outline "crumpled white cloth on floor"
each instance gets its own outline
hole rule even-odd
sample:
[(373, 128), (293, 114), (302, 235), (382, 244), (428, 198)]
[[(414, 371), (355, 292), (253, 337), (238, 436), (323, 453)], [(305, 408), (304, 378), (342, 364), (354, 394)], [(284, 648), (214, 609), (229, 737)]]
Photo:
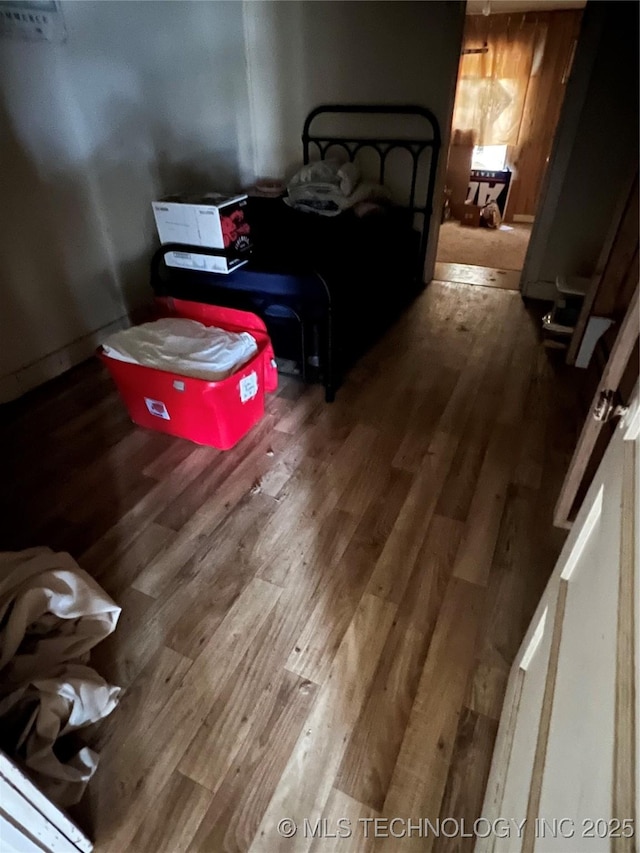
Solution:
[(99, 720), (108, 715), (117, 705), (120, 688), (108, 684), (90, 667), (80, 664), (65, 664), (55, 677), (33, 680), (16, 690), (0, 701), (0, 718), (9, 731), (19, 733), (15, 747), (34, 780), (47, 795), (60, 805), (71, 805), (79, 801), (88, 782), (97, 768), (99, 756), (92, 750), (84, 746), (65, 762), (56, 755), (53, 746), (60, 737)]
[(231, 375), (254, 356), (257, 351), (256, 339), (247, 332), (233, 332), (214, 327), (208, 327), (197, 321), (184, 318), (165, 318), (116, 332), (103, 343), (103, 352), (110, 358), (154, 368), (184, 376), (212, 381), (219, 381)]
[(45, 794), (62, 806), (78, 802), (97, 766), (97, 754), (84, 747), (64, 761), (54, 750), (60, 737), (107, 716), (117, 704), (120, 688), (108, 684), (86, 663), (90, 649), (116, 629), (120, 609), (91, 577), (78, 566), (70, 555), (43, 548), (35, 548), (20, 552), (0, 552), (0, 715), (3, 748), (27, 766)]
[(45, 675), (61, 663), (72, 660), (82, 660), (92, 647), (114, 631), (121, 610), (93, 579), (81, 569), (69, 554), (52, 552), (44, 547), (18, 552), (0, 552), (0, 695), (28, 680)]

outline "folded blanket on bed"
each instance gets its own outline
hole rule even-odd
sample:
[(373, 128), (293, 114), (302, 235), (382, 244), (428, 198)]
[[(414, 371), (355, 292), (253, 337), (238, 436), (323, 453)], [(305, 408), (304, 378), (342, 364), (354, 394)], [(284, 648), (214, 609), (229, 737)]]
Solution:
[(352, 163), (339, 164), (336, 160), (322, 160), (303, 166), (290, 181), (288, 185), (288, 196), (285, 200), (286, 204), (298, 210), (317, 213), (324, 216), (334, 216), (362, 202), (381, 201), (387, 202), (391, 199), (385, 186), (360, 180), (359, 169)]

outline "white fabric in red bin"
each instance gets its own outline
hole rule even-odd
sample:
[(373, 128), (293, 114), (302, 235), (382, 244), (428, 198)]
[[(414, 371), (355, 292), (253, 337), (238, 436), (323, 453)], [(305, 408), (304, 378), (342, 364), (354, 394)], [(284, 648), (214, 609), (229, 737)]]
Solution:
[(256, 339), (267, 340), (265, 354), (264, 370), (265, 392), (270, 394), (278, 389), (278, 372), (274, 353), (264, 321), (253, 313), (225, 307), (193, 302), (166, 297), (156, 297), (154, 301), (157, 314), (165, 317), (184, 316), (200, 321), (206, 325), (219, 325), (223, 328), (239, 331), (249, 331)]
[(257, 353), (237, 371), (226, 378), (216, 381), (185, 377), (173, 372), (110, 358), (101, 348), (98, 354), (109, 370), (133, 421), (143, 427), (185, 438), (194, 442), (227, 450), (236, 445), (263, 416), (265, 409), (265, 393), (277, 388), (277, 373), (271, 344), (264, 322), (254, 314), (229, 308), (168, 298), (156, 299), (157, 312), (162, 316), (195, 320), (207, 326), (251, 334), (257, 345)]

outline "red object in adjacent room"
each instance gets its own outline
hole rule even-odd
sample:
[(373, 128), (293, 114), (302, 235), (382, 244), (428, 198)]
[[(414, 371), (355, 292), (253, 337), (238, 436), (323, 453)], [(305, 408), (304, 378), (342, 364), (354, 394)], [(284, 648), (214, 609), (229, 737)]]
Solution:
[(224, 380), (212, 382), (110, 358), (99, 348), (98, 354), (112, 376), (133, 421), (140, 426), (188, 439), (196, 443), (226, 450), (234, 446), (264, 415), (264, 393), (275, 391), (278, 383), (277, 371), (272, 346), (263, 321), (251, 312), (169, 298), (158, 298), (155, 303), (163, 316), (186, 318), (233, 332), (248, 331), (255, 339), (259, 348), (256, 355), (235, 373)]

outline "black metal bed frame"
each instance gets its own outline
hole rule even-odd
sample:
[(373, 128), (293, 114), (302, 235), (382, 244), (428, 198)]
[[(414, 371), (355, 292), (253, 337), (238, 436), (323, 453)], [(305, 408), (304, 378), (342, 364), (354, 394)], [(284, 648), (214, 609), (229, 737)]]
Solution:
[[(340, 147), (344, 149), (350, 161), (354, 161), (359, 151), (367, 148), (375, 151), (379, 159), (379, 183), (384, 184), (386, 160), (391, 151), (398, 149), (406, 150), (410, 154), (412, 161), (411, 181), (408, 205), (400, 205), (413, 214), (423, 216), (419, 258), (419, 274), (422, 275), (425, 262), (435, 186), (435, 181), (441, 143), (439, 124), (434, 114), (427, 108), (414, 105), (366, 105), (324, 104), (311, 111), (305, 121), (302, 135), (304, 164), (310, 164), (310, 147), (312, 143), (317, 149), (322, 161), (331, 147)], [(316, 135), (311, 132), (312, 123), (318, 116), (327, 114), (416, 116), (425, 120), (429, 128), (428, 136), (416, 138), (372, 138), (364, 136), (342, 136)], [(416, 188), (421, 159), (425, 151), (430, 151), (429, 174), (426, 194), (423, 203), (417, 203)]]
[[(305, 121), (302, 136), (304, 164), (309, 164), (311, 145), (315, 146), (323, 160), (331, 147), (338, 146), (345, 150), (350, 161), (354, 161), (359, 151), (368, 148), (376, 152), (379, 159), (379, 182), (384, 183), (386, 160), (391, 151), (404, 148), (411, 156), (412, 167), (408, 205), (399, 205), (414, 216), (423, 216), (415, 277), (417, 282), (422, 283), (433, 204), (435, 183), (441, 140), (437, 119), (429, 109), (413, 105), (361, 105), (328, 104), (319, 106), (310, 112)], [(312, 132), (313, 121), (323, 114), (370, 114), (396, 116), (416, 116), (426, 121), (429, 130), (424, 135), (411, 138), (319, 135)], [(277, 298), (270, 301), (268, 293), (258, 290), (251, 296), (246, 290), (235, 291), (222, 285), (227, 276), (218, 276), (217, 298), (224, 304), (255, 311), (267, 317), (273, 309), (285, 308), (297, 322), (300, 330), (302, 379), (306, 379), (307, 366), (306, 319), (304, 311)], [(316, 279), (327, 297), (322, 324), (322, 374), (327, 402), (333, 401), (340, 378), (335, 362), (334, 325), (331, 291), (325, 278), (316, 270), (310, 269), (308, 273)], [(228, 251), (166, 243), (158, 249), (151, 262), (152, 285), (157, 292), (165, 292), (161, 284), (162, 272), (170, 274), (163, 259), (169, 251), (188, 251), (201, 254), (229, 257)], [(425, 151), (430, 152), (427, 188), (424, 198), (417, 199), (417, 187), (421, 158)]]
[[(151, 280), (154, 291), (162, 293), (162, 269), (169, 272), (165, 260), (166, 254), (173, 252), (184, 252), (215, 257), (231, 258), (228, 250), (199, 246), (174, 243), (164, 243), (156, 250), (151, 261)], [(330, 290), (324, 277), (316, 270), (310, 270), (308, 275), (318, 282), (326, 297), (326, 316), (325, 320), (326, 358), (324, 382), (327, 393), (327, 402), (333, 401), (335, 394), (335, 383), (333, 357), (333, 314)], [(261, 300), (261, 313), (263, 317), (276, 316), (273, 309), (285, 309), (289, 316), (295, 319), (299, 327), (301, 353), (300, 374), (303, 382), (307, 382), (308, 375), (305, 321), (299, 310), (289, 304), (283, 306), (280, 299), (268, 300)], [(256, 306), (243, 290), (237, 298), (224, 303), (228, 306), (255, 312)]]

